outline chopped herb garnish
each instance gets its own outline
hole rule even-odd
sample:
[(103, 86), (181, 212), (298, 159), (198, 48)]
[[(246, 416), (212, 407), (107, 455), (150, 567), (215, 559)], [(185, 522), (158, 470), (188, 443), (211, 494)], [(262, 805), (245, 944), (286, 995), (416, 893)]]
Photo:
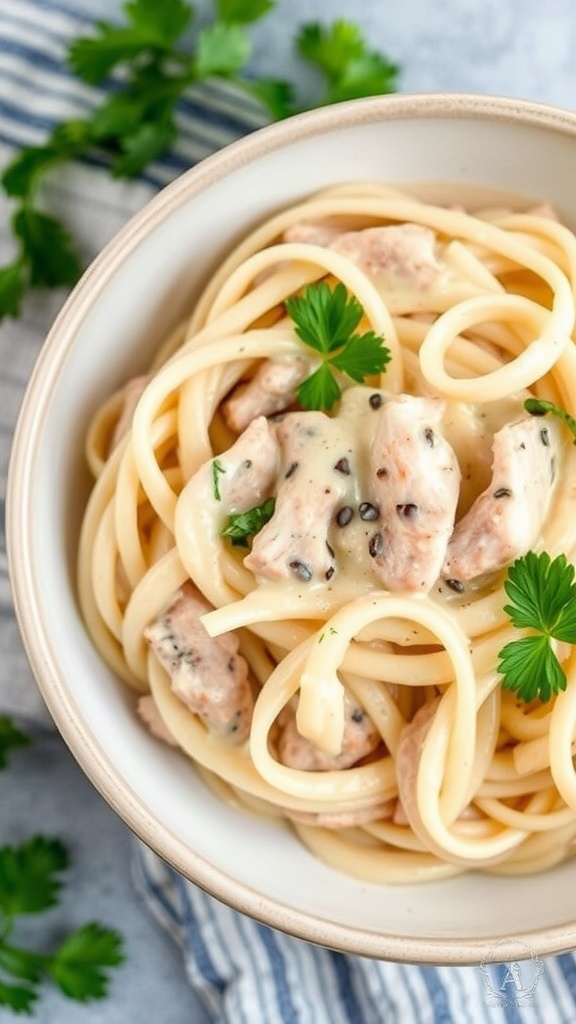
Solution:
[(324, 281), (307, 287), (302, 296), (290, 298), (285, 302), (288, 314), (294, 322), (296, 332), (303, 342), (320, 354), (322, 360), (319, 367), (297, 388), (297, 396), (302, 406), (307, 409), (330, 409), (341, 396), (342, 390), (334, 372), (338, 371), (361, 384), (367, 377), (381, 372), (392, 357), (382, 336), (370, 331), (360, 334), (355, 333), (363, 315), (363, 308), (355, 296), (350, 296), (343, 284), (339, 282), (332, 290)]
[(531, 551), (511, 564), (504, 586), (510, 602), (504, 609), (515, 627), (533, 630), (531, 634), (507, 643), (500, 652), (498, 670), (503, 676), (502, 683), (505, 688), (515, 691), (527, 704), (538, 697), (545, 702), (553, 695), (565, 689), (567, 684), (566, 676), (553, 648), (552, 640), (576, 645), (576, 588), (574, 567), (562, 553), (552, 560), (547, 552), (536, 553)]
[(576, 419), (566, 411), (549, 401), (533, 398), (529, 398), (524, 403), (524, 409), (532, 415), (539, 416), (543, 416), (549, 413), (559, 418), (568, 428), (571, 432), (574, 438), (573, 442), (576, 446)]
[(243, 512), (230, 514), (227, 525), (220, 534), (229, 538), (234, 546), (249, 547), (248, 538), (256, 535), (271, 518), (275, 508), (275, 497), (270, 497), (260, 505)]
[(10, 718), (0, 714), (0, 769), (6, 768), (8, 763), (10, 752), (16, 749), (24, 747), (28, 745), (30, 741), (29, 736), (20, 730)]
[(220, 501), (221, 499), (221, 494), (219, 484), (219, 476), (225, 474), (227, 470), (217, 458), (213, 460), (212, 465), (213, 495), (215, 500)]

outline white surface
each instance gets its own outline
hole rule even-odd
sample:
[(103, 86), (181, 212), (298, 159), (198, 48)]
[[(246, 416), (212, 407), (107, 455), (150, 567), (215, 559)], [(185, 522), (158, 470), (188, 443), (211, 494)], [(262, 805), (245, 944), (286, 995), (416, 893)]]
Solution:
[[(518, 936), (542, 930), (529, 941), (540, 952), (558, 951), (574, 943), (576, 932), (565, 928), (575, 912), (565, 894), (574, 888), (576, 865), (547, 872), (537, 882), (472, 876), (411, 889), (403, 886), (386, 892), (386, 915), (381, 912), (382, 890), (342, 876), (324, 867), (281, 830), (240, 816), (210, 795), (181, 761), (138, 728), (121, 688), (104, 668), (82, 632), (74, 596), (71, 539), (81, 508), (78, 441), (93, 403), (128, 373), (131, 349), (141, 361), (140, 332), (147, 324), (145, 345), (163, 335), (178, 312), (173, 297), (181, 292), (188, 298), (196, 280), (240, 232), (273, 209), (326, 182), (360, 177), (412, 182), (423, 165), (433, 180), (486, 185), (548, 198), (576, 223), (576, 203), (569, 166), (576, 160), (576, 118), (547, 117), (536, 109), (519, 125), (514, 105), (458, 103), (438, 117), (447, 104), (428, 98), (414, 121), (413, 100), (368, 102), (330, 115), (307, 116), (298, 124), (253, 135), (249, 149), (235, 147), (185, 177), (146, 208), (145, 217), (133, 220), (86, 276), (45, 343), (23, 411), (10, 504), (16, 595), (31, 659), (50, 709), (81, 765), (124, 819), (169, 862), (219, 897), (271, 924), (308, 938), (361, 953), (412, 960), (488, 960), (513, 921)], [(506, 914), (495, 921), (494, 908), (506, 905)], [(457, 184), (450, 186), (450, 199), (458, 199)]]

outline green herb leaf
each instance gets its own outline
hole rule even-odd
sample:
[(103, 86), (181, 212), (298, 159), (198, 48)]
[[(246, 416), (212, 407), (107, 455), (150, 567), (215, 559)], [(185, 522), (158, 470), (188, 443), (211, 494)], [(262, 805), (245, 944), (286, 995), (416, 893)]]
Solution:
[(112, 170), (115, 177), (130, 177), (139, 173), (153, 160), (158, 157), (172, 145), (177, 135), (176, 123), (168, 115), (165, 119), (148, 124), (139, 124), (128, 134), (122, 139), (122, 154), (112, 163)]
[[(29, 737), (17, 727), (9, 717), (1, 715), (0, 718), (0, 769), (5, 769), (8, 763), (9, 755), (11, 751), (28, 745), (30, 741)], [(2, 272), (0, 270), (0, 295), (1, 293), (1, 276)]]
[(339, 399), (342, 393), (339, 385), (330, 369), (328, 364), (324, 362), (298, 387), (297, 394), (299, 401), (303, 408), (308, 410), (323, 409), (329, 411)]
[(281, 120), (296, 113), (296, 107), (294, 97), (294, 91), (292, 85), (288, 82), (271, 78), (247, 79), (237, 79), (237, 84), (246, 92), (259, 102), (274, 120)]
[(25, 271), (22, 261), (18, 259), (12, 263), (0, 268), (0, 320), (6, 317), (18, 317), (27, 284)]
[(361, 383), (369, 376), (382, 370), (389, 361), (391, 357), (388, 349), (382, 350), (382, 339), (373, 332), (368, 332), (361, 335), (356, 335), (351, 338), (340, 352), (332, 358), (331, 365), (335, 366), (354, 380)]
[(331, 409), (341, 394), (341, 388), (333, 373), (334, 368), (360, 384), (369, 376), (381, 372), (390, 360), (391, 356), (383, 338), (370, 331), (359, 336), (355, 331), (363, 316), (362, 306), (354, 296), (349, 296), (344, 285), (339, 282), (332, 290), (324, 281), (307, 286), (302, 296), (286, 299), (286, 309), (295, 326), (295, 331), (302, 341), (322, 355), (322, 364), (297, 388), (297, 395), (302, 406), (307, 409)]
[(206, 78), (217, 75), (228, 77), (233, 75), (242, 69), (250, 58), (251, 50), (251, 42), (244, 29), (240, 25), (217, 22), (202, 30), (198, 38), (196, 56), (196, 69), (198, 78)]
[(59, 840), (46, 838), (41, 836), (35, 836), (20, 846), (5, 846), (0, 848), (0, 910), (7, 918), (42, 911), (56, 904), (61, 885), (58, 875), (68, 866), (68, 856), (65, 848)]
[(121, 937), (113, 930), (106, 929), (96, 922), (90, 922), (69, 935), (49, 961), (48, 970), (53, 979), (67, 996), (78, 1001), (85, 1002), (91, 999), (100, 999), (107, 995), (108, 979), (106, 968), (118, 966), (124, 960)]
[(275, 508), (275, 497), (270, 497), (261, 504), (241, 513), (230, 513), (228, 520), (228, 525), (221, 531), (221, 535), (230, 538), (233, 545), (238, 546), (248, 547), (248, 538), (256, 535), (271, 518)]
[(212, 471), (213, 495), (215, 500), (220, 501), (221, 499), (221, 495), (219, 483), (219, 476), (225, 474), (226, 470), (219, 459), (215, 458), (212, 463)]
[(2, 175), (2, 184), (7, 196), (25, 198), (31, 194), (40, 176), (53, 164), (58, 160), (58, 151), (56, 147), (48, 144), (43, 146), (22, 148), (17, 155), (8, 165)]
[(41, 286), (54, 287), (74, 284), (81, 274), (81, 264), (72, 247), (71, 237), (59, 221), (55, 218), (25, 205), (17, 210), (12, 221), (15, 236), (20, 240), (29, 266), (29, 281), (32, 286)]
[(573, 442), (576, 446), (576, 419), (565, 410), (557, 406), (552, 402), (529, 397), (524, 403), (524, 408), (531, 414), (537, 416), (543, 416), (549, 413), (559, 418), (568, 428), (571, 432), (574, 438)]
[(226, 24), (248, 24), (260, 19), (270, 12), (275, 6), (274, 0), (217, 0), (216, 10), (218, 19)]
[(304, 26), (298, 35), (296, 44), (299, 55), (318, 69), (326, 79), (326, 92), (322, 102), (326, 104), (359, 97), (393, 92), (395, 88), (398, 68), (384, 56), (369, 49), (358, 26), (345, 20), (337, 20), (331, 26), (325, 27), (318, 23), (312, 23)]
[(180, 38), (191, 25), (194, 12), (192, 4), (185, 0), (164, 0), (160, 3), (156, 0), (130, 0), (123, 9), (126, 13), (131, 24), (140, 31), (143, 36), (149, 40), (154, 40), (158, 45), (169, 47)]
[(37, 984), (41, 979), (45, 963), (45, 957), (29, 951), (2, 944), (0, 944), (0, 968), (17, 979)]
[(16, 1013), (31, 1014), (35, 1003), (38, 997), (37, 993), (33, 988), (25, 986), (8, 984), (0, 980), (0, 1005), (9, 1007)]
[(566, 687), (566, 677), (551, 644), (552, 640), (576, 644), (576, 589), (574, 566), (561, 554), (552, 560), (547, 552), (536, 553), (531, 551), (511, 564), (504, 586), (511, 603), (503, 609), (516, 627), (534, 630), (534, 634), (510, 642), (501, 649), (498, 670), (503, 676), (503, 687), (517, 692), (522, 699), (529, 702), (537, 697), (544, 701)]
[(70, 67), (77, 76), (89, 84), (98, 84), (117, 66), (152, 53), (170, 52), (175, 42), (187, 29), (192, 19), (192, 7), (184, 0), (133, 0), (124, 5), (123, 9), (128, 19), (128, 25), (118, 26), (101, 20), (95, 23), (96, 34), (91, 37), (82, 37), (73, 42), (69, 49), (68, 60)]

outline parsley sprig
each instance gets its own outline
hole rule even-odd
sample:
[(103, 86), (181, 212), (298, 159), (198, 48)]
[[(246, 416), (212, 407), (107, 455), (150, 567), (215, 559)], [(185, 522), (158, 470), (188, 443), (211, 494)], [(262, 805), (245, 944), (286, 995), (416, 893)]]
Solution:
[(552, 560), (546, 551), (537, 554), (531, 551), (511, 564), (504, 586), (510, 602), (504, 609), (516, 628), (531, 630), (530, 634), (508, 643), (501, 649), (498, 670), (503, 676), (502, 683), (505, 688), (516, 692), (527, 704), (539, 697), (544, 703), (561, 690), (565, 690), (567, 683), (566, 675), (553, 648), (553, 640), (576, 645), (576, 588), (574, 567), (562, 553)]
[(243, 512), (229, 514), (228, 523), (221, 532), (222, 536), (229, 537), (233, 546), (249, 547), (249, 539), (256, 535), (271, 518), (275, 508), (275, 497), (270, 497), (261, 504)]
[[(70, 863), (67, 851), (61, 840), (35, 835), (20, 845), (7, 845), (0, 847), (0, 1005), (22, 1014), (31, 1014), (34, 1010), (43, 980), (51, 979), (67, 997), (81, 1002), (103, 998), (107, 993), (109, 970), (123, 962), (122, 941), (118, 934), (94, 921), (88, 922), (65, 936), (55, 950), (45, 953), (18, 946), (13, 939), (19, 917), (43, 913), (58, 904), (62, 883), (62, 875)], [(0, 767), (6, 768), (9, 754), (18, 747), (26, 746), (30, 739), (3, 715), (0, 719)]]
[(297, 395), (301, 405), (307, 409), (323, 409), (330, 410), (343, 392), (334, 370), (361, 384), (367, 377), (382, 372), (392, 356), (382, 337), (371, 331), (361, 334), (355, 333), (363, 315), (363, 308), (355, 296), (349, 295), (344, 285), (340, 282), (332, 289), (324, 281), (307, 286), (302, 296), (296, 296), (286, 300), (286, 309), (295, 326), (296, 333), (304, 343), (315, 350), (321, 357), (320, 366), (297, 388)]
[(315, 68), (319, 82), (318, 94), (305, 103), (297, 98), (293, 83), (273, 78), (254, 78), (247, 71), (252, 51), (251, 28), (277, 6), (273, 0), (215, 0), (214, 21), (196, 30), (194, 5), (188, 0), (129, 0), (121, 7), (126, 20), (120, 24), (97, 20), (90, 35), (73, 40), (65, 57), (76, 77), (92, 87), (108, 81), (110, 89), (85, 118), (74, 118), (57, 125), (41, 145), (23, 147), (0, 176), (0, 184), (14, 205), (10, 223), (16, 251), (10, 263), (0, 268), (0, 318), (18, 316), (28, 288), (67, 287), (75, 283), (83, 267), (70, 232), (58, 219), (42, 210), (38, 191), (46, 176), (63, 163), (95, 153), (107, 161), (113, 177), (134, 177), (174, 145), (178, 136), (177, 110), (182, 98), (190, 98), (197, 84), (212, 78), (226, 79), (259, 101), (264, 119), (282, 119), (308, 107), (321, 106), (344, 99), (394, 91), (398, 70), (386, 57), (370, 49), (357, 26), (341, 19), (328, 27), (315, 23), (302, 26), (295, 39), (296, 55)]
[(532, 415), (537, 416), (544, 416), (549, 413), (560, 419), (570, 431), (573, 436), (573, 444), (576, 444), (576, 419), (565, 410), (549, 401), (533, 398), (525, 399), (524, 406), (525, 410)]

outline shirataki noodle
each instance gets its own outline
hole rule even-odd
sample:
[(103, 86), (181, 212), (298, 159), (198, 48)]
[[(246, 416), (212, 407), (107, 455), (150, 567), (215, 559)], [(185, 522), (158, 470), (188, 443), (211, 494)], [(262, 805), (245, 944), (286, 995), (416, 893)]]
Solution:
[[(371, 489), (381, 409), (438, 410), (434, 428), (427, 427), (436, 458), (453, 458), (462, 481), (454, 493), (457, 525), (489, 482), (495, 433), (524, 416), (523, 400), (530, 395), (549, 400), (576, 416), (575, 300), (576, 238), (547, 208), (460, 210), (432, 205), (373, 182), (329, 189), (275, 215), (245, 238), (214, 273), (187, 321), (160, 343), (157, 357), (144, 377), (114, 394), (95, 414), (87, 436), (87, 457), (95, 482), (83, 520), (78, 561), (79, 596), (87, 629), (106, 662), (140, 702), (144, 696), (153, 702), (156, 733), (179, 746), (221, 798), (288, 823), (312, 853), (343, 872), (380, 883), (435, 879), (471, 869), (508, 874), (534, 873), (571, 857), (576, 839), (576, 658), (569, 644), (556, 649), (569, 683), (547, 703), (524, 703), (500, 685), (499, 651), (520, 634), (504, 612), (506, 565), (482, 566), (463, 582), (433, 568), (430, 586), (386, 577), (386, 517)], [(327, 413), (302, 413), (291, 392), (277, 415), (254, 413), (247, 428), (233, 424), (228, 410), (264, 365), (314, 369), (314, 353), (299, 340), (282, 304), (316, 282), (341, 283), (363, 308), (362, 330), (382, 334), (392, 357), (384, 372), (359, 384), (342, 378), (343, 400)], [(279, 466), (258, 497), (276, 496), (276, 517), (280, 515), (280, 489), (290, 472), (281, 454), (299, 444), (310, 470), (310, 509), (319, 501), (326, 460), (340, 443), (339, 520), (330, 517), (320, 547), (328, 569), (319, 573), (293, 557), (288, 571), (263, 548), (271, 523), (245, 548), (221, 534), (235, 503), (228, 496), (233, 446), (246, 430), (260, 430)], [(228, 664), (244, 662), (253, 702), (240, 743), (184, 702), (150, 639), (150, 630), (190, 587), (205, 603), (200, 619), (208, 644), (229, 637)], [(576, 449), (566, 429), (545, 419), (556, 444), (552, 487), (531, 550), (576, 556)], [(397, 226), (387, 265), (374, 267), (357, 248), (381, 227)], [(342, 743), (358, 726), (371, 740), (356, 758), (342, 759)], [(413, 258), (401, 248), (413, 238), (429, 239), (431, 249)], [(289, 734), (299, 753), (295, 760), (282, 754)], [(264, 457), (264, 444), (254, 452), (254, 472)], [(317, 440), (306, 449), (306, 431)]]

